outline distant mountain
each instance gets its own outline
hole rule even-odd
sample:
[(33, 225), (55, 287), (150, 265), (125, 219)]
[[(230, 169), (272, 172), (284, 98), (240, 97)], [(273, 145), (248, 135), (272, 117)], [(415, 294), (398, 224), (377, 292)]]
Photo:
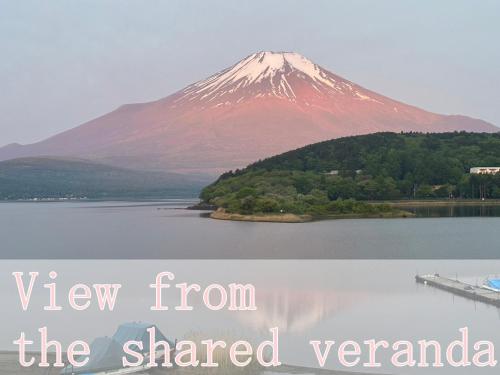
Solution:
[(156, 172), (144, 172), (109, 166), (83, 160), (41, 157), (39, 158), (21, 158), (0, 162), (0, 199), (65, 198), (73, 197), (78, 198), (163, 198), (171, 196), (178, 196), (191, 197), (196, 195), (201, 186), (209, 182), (208, 178), (196, 178), (172, 173)]
[(297, 53), (285, 52), (258, 52), (247, 57), (235, 65), (163, 99), (150, 103), (126, 105), (108, 114), (43, 141), (25, 146), (13, 144), (0, 149), (0, 161), (16, 157), (47, 155), (74, 156), (123, 167), (166, 171), (215, 173), (244, 166), (256, 160), (309, 144), (343, 136), (388, 131), (442, 132), (460, 130), (479, 132), (498, 132), (498, 128), (484, 121), (463, 116), (434, 114), (375, 93), (330, 72)]

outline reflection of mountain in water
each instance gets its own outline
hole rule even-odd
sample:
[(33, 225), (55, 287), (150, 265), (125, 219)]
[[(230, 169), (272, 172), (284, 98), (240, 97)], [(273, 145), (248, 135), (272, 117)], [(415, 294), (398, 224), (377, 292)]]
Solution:
[(256, 330), (266, 330), (270, 327), (278, 327), (281, 332), (300, 333), (305, 331), (313, 327), (318, 323), (355, 304), (365, 298), (362, 294), (345, 292), (317, 290), (313, 291), (301, 290), (276, 289), (272, 290), (262, 291), (257, 294), (257, 310), (249, 314), (240, 314), (239, 319)]

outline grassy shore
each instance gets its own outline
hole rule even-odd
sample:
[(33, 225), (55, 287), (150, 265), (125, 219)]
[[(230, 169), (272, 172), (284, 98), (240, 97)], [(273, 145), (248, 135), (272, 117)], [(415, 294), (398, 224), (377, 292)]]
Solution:
[(494, 199), (483, 200), (475, 199), (427, 199), (425, 200), (408, 200), (386, 201), (365, 201), (365, 203), (374, 205), (383, 204), (390, 206), (391, 210), (379, 212), (328, 214), (305, 214), (301, 215), (290, 213), (271, 213), (267, 214), (263, 213), (256, 213), (247, 215), (238, 213), (232, 213), (220, 208), (216, 210), (209, 215), (212, 219), (222, 220), (245, 221), (261, 222), (284, 223), (302, 223), (320, 220), (351, 219), (388, 218), (406, 218), (415, 217), (415, 214), (406, 210), (420, 207), (442, 207), (475, 206), (500, 206), (500, 199)]
[(365, 203), (373, 205), (382, 204), (390, 206), (391, 210), (379, 212), (327, 214), (300, 214), (286, 213), (282, 214), (276, 213), (271, 213), (267, 214), (261, 213), (248, 214), (232, 213), (220, 208), (208, 215), (213, 219), (239, 221), (262, 222), (293, 223), (301, 223), (319, 220), (348, 219), (371, 218), (409, 218), (417, 216), (413, 213), (406, 210), (411, 208), (426, 207), (448, 207), (471, 206), (500, 206), (500, 200), (458, 199), (448, 199), (434, 200), (429, 199), (425, 200), (407, 200), (385, 201), (365, 201)]
[(415, 214), (404, 210), (395, 209), (389, 212), (372, 213), (360, 214), (337, 214), (323, 215), (313, 216), (313, 220), (324, 220), (345, 219), (358, 219), (365, 218), (369, 219), (384, 218), (408, 218), (415, 217)]
[(370, 218), (403, 218), (414, 217), (415, 215), (407, 211), (396, 209), (388, 212), (357, 214), (339, 214), (317, 215), (300, 215), (288, 213), (282, 214), (253, 214), (247, 215), (235, 213), (229, 213), (222, 209), (219, 209), (210, 214), (210, 218), (221, 220), (243, 221), (256, 222), (265, 222), (288, 223), (301, 223), (320, 220), (349, 219)]
[(299, 215), (287, 213), (288, 214), (256, 214), (246, 215), (235, 213), (229, 213), (222, 209), (219, 209), (210, 214), (210, 218), (221, 220), (243, 221), (260, 222), (269, 222), (292, 223), (301, 223), (311, 221), (314, 219), (311, 215)]

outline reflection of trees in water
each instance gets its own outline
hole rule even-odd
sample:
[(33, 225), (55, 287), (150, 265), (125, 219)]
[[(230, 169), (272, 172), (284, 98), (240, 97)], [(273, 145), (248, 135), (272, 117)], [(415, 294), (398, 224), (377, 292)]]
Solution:
[(422, 206), (406, 207), (405, 209), (415, 214), (419, 217), (500, 217), (500, 205), (489, 205), (485, 204), (471, 205), (449, 204), (450, 205)]
[(257, 294), (257, 311), (254, 311), (249, 314), (239, 314), (240, 320), (251, 327), (256, 330), (267, 330), (271, 327), (279, 326), (280, 332), (299, 333), (304, 332), (313, 327), (318, 323), (355, 304), (366, 297), (359, 293), (357, 293), (317, 290), (313, 291), (300, 290), (276, 289), (272, 290), (262, 291)]

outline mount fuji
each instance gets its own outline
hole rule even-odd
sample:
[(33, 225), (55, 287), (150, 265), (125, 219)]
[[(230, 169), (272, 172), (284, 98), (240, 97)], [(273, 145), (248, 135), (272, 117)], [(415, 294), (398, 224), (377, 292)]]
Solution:
[(394, 100), (366, 89), (323, 68), (297, 53), (287, 52), (258, 52), (245, 58), (234, 65), (206, 79), (190, 85), (178, 92), (154, 102), (125, 105), (106, 115), (37, 143), (27, 145), (11, 144), (0, 149), (0, 160), (31, 156), (79, 157), (115, 166), (148, 170), (214, 174), (230, 169), (242, 167), (257, 160), (312, 143), (338, 137), (385, 131), (445, 132), (450, 131), (497, 132), (498, 128), (484, 121), (463, 116), (435, 114)]

